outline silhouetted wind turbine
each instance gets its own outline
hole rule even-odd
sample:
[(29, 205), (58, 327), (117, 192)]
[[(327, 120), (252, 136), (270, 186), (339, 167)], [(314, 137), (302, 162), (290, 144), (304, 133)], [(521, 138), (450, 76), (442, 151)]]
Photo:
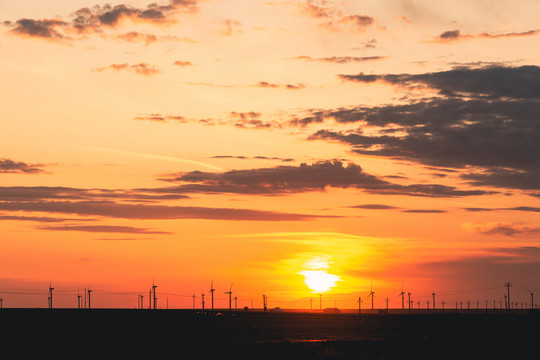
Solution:
[(530, 293), (531, 297), (531, 309), (534, 309), (534, 298), (533, 300), (535, 290), (530, 291), (530, 290), (527, 291)]
[(229, 309), (230, 311), (232, 306), (231, 304), (232, 286), (232, 282), (230, 288), (228, 292), (226, 292), (224, 293), (229, 295)]
[(52, 288), (51, 280), (50, 282), (48, 296), (48, 301), (49, 309), (52, 309), (53, 307), (53, 295), (52, 290), (53, 292), (54, 288)]
[(211, 292), (211, 308), (213, 311), (214, 307), (214, 293), (215, 289), (213, 287), (213, 280), (211, 280), (211, 287), (209, 291), (210, 294)]
[(202, 308), (204, 311), (205, 307), (205, 299), (204, 301), (205, 294), (203, 293), (201, 294), (202, 300)]
[(402, 298), (402, 310), (404, 310), (404, 298), (405, 292), (403, 290), (403, 285), (400, 293), (399, 296), (403, 297)]
[(374, 293), (376, 293), (372, 290), (372, 286), (371, 285), (369, 296), (368, 294), (367, 298), (371, 297), (372, 309), (373, 311), (374, 307)]

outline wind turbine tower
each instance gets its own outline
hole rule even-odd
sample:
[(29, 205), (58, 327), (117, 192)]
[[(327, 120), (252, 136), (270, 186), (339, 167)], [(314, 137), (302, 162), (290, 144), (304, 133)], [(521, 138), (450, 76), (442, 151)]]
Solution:
[(534, 309), (534, 292), (535, 290), (532, 291), (528, 290), (531, 296), (531, 309)]
[(205, 294), (203, 293), (201, 294), (202, 300), (202, 308), (204, 311), (205, 307), (205, 299), (204, 301)]
[(226, 292), (224, 293), (229, 295), (229, 311), (231, 310), (232, 306), (231, 302), (232, 288), (232, 282), (230, 288), (228, 292)]
[(372, 290), (372, 286), (370, 289), (370, 292), (367, 298), (371, 297), (372, 311), (374, 308), (374, 296), (375, 292)]
[(153, 309), (157, 309), (157, 304), (156, 291), (157, 285), (154, 284), (154, 281), (152, 285), (153, 297)]
[(400, 296), (402, 297), (402, 310), (404, 310), (404, 298), (405, 292), (403, 290), (403, 286), (399, 295)]
[(91, 294), (92, 290), (88, 289), (87, 291), (88, 295), (88, 309), (92, 308), (91, 307)]
[(215, 289), (213, 287), (213, 279), (211, 282), (211, 287), (209, 291), (210, 294), (211, 292), (211, 308), (213, 311), (214, 307), (214, 293)]
[(53, 292), (54, 288), (52, 288), (51, 282), (50, 282), (48, 294), (48, 308), (51, 309), (53, 308)]

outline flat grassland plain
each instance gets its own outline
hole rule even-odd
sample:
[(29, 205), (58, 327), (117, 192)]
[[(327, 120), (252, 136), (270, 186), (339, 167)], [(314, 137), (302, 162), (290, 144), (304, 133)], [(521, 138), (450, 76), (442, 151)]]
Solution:
[(540, 354), (540, 312), (529, 310), (515, 310), (511, 313), (481, 311), (405, 313), (347, 313), (333, 314), (296, 311), (286, 312), (236, 311), (92, 309), (0, 309), (0, 359), (52, 356), (115, 358), (220, 359), (389, 359), (495, 359), (539, 358)]

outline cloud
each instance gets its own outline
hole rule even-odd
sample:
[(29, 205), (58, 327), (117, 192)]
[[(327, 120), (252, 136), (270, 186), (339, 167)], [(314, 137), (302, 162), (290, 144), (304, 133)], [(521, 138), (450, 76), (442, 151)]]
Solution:
[(467, 35), (461, 34), (460, 30), (457, 29), (445, 31), (433, 40), (435, 42), (444, 43), (448, 43), (456, 41), (465, 40), (475, 38), (480, 38), (495, 39), (515, 37), (533, 36), (539, 34), (540, 30), (532, 30), (521, 32), (504, 33), (498, 34), (493, 34), (485, 32), (477, 35)]
[(474, 207), (464, 208), (464, 210), (472, 212), (482, 212), (487, 211), (485, 212), (496, 211), (514, 211), (535, 212), (540, 212), (540, 207), (520, 206), (516, 206), (518, 207), (496, 208), (482, 208)]
[(371, 17), (366, 15), (348, 15), (350, 16), (345, 16), (340, 19), (339, 22), (341, 23), (353, 25), (356, 30), (363, 30), (368, 26), (373, 24), (375, 19)]
[(225, 28), (224, 32), (222, 33), (226, 36), (231, 36), (234, 34), (240, 34), (244, 32), (240, 29), (242, 28), (242, 23), (238, 21), (230, 19), (227, 19), (222, 22)]
[(536, 35), (540, 33), (540, 30), (536, 29), (537, 30), (532, 30), (521, 32), (516, 32), (497, 34), (492, 34), (485, 32), (477, 36), (487, 38), (493, 39), (502, 38), (517, 37), (532, 36)]
[(462, 225), (466, 228), (471, 231), (486, 235), (502, 235), (511, 237), (525, 235), (534, 235), (540, 233), (540, 227), (538, 226), (509, 223), (492, 222), (490, 223), (466, 223)]
[(254, 159), (261, 160), (277, 160), (283, 162), (291, 162), (295, 161), (295, 159), (289, 158), (273, 157), (261, 156), (248, 157), (250, 156), (244, 156), (224, 155), (215, 155), (217, 156), (212, 156), (212, 158), (223, 159), (233, 159), (250, 160)]
[(125, 226), (98, 225), (66, 225), (64, 226), (46, 226), (36, 227), (40, 230), (57, 231), (72, 231), (98, 233), (119, 233), (142, 234), (173, 234), (169, 232), (151, 230), (144, 228)]
[(154, 113), (156, 114), (142, 115), (135, 117), (135, 120), (141, 120), (166, 123), (170, 120), (181, 123), (185, 123), (188, 121), (185, 117), (177, 115), (163, 115), (158, 113)]
[(0, 158), (0, 173), (7, 173), (30, 174), (35, 174), (45, 172), (40, 168), (44, 164), (29, 164), (4, 158)]
[(333, 7), (326, 6), (328, 2), (324, 1), (319, 1), (309, 0), (300, 4), (301, 10), (303, 14), (311, 17), (318, 18), (330, 18), (341, 14), (340, 11)]
[(0, 221), (30, 221), (35, 222), (54, 223), (58, 222), (81, 221), (92, 221), (95, 219), (86, 219), (64, 218), (53, 218), (49, 217), (27, 216), (5, 215), (0, 215)]
[[(219, 220), (250, 221), (305, 221), (328, 216), (324, 216), (244, 209), (175, 206), (136, 204), (122, 204), (110, 201), (30, 201), (26, 202), (18, 201), (0, 202), (0, 210), (7, 211), (19, 211), (75, 214), (83, 216), (99, 216), (111, 218), (138, 219), (157, 219), (161, 220), (174, 219), (196, 219)], [(153, 189), (157, 192), (164, 192), (171, 193), (173, 189)]]
[(409, 213), (419, 213), (423, 214), (434, 213), (432, 214), (444, 213), (448, 212), (447, 210), (433, 209), (408, 209), (406, 210), (402, 210), (402, 212)]
[(177, 66), (183, 67), (190, 66), (194, 66), (192, 65), (194, 64), (189, 61), (184, 61), (178, 60), (173, 63), (173, 64)]
[(364, 205), (359, 205), (351, 206), (351, 208), (356, 208), (374, 210), (388, 210), (401, 209), (398, 207), (388, 205), (378, 204), (362, 204)]
[(253, 87), (270, 88), (274, 88), (278, 89), (278, 88), (290, 90), (298, 90), (303, 88), (306, 86), (303, 84), (277, 84), (271, 83), (264, 81), (260, 81), (260, 82), (254, 85), (250, 85)]
[(52, 19), (35, 20), (33, 19), (20, 19), (15, 22), (10, 31), (16, 35), (28, 37), (34, 37), (52, 40), (62, 40), (67, 38), (67, 36), (61, 32), (60, 28), (67, 26), (68, 24), (62, 20)]
[(158, 74), (160, 71), (156, 66), (145, 63), (141, 63), (130, 65), (126, 63), (121, 64), (114, 64), (94, 69), (94, 71), (100, 72), (109, 71), (130, 71), (140, 75), (150, 76)]
[(379, 56), (356, 57), (354, 56), (338, 56), (318, 58), (311, 58), (313, 57), (302, 55), (304, 56), (299, 56), (291, 59), (311, 61), (334, 63), (341, 64), (352, 63), (370, 61), (381, 60), (387, 57)]
[(394, 85), (410, 87), (422, 85), (438, 90), (441, 95), (448, 96), (463, 96), (499, 98), (528, 99), (540, 99), (540, 67), (531, 65), (518, 67), (508, 67), (495, 65), (480, 68), (460, 67), (447, 71), (419, 74), (399, 74), (367, 75), (362, 73), (355, 75), (338, 75), (343, 80), (359, 82), (367, 82), (382, 81)]
[(0, 187), (0, 201), (25, 201), (48, 200), (100, 200), (109, 199), (128, 201), (137, 201), (178, 200), (188, 198), (188, 195), (178, 194), (167, 194), (145, 193), (144, 191), (132, 190), (85, 189), (62, 187), (28, 187), (17, 186), (13, 187)]
[[(176, 14), (181, 12), (190, 13), (196, 12), (198, 8), (197, 0), (171, 0), (167, 5), (160, 5), (153, 3), (140, 8), (124, 4), (112, 6), (108, 4), (102, 6), (98, 5), (91, 8), (86, 7), (78, 9), (73, 13), (69, 22), (56, 19), (30, 19), (24, 18), (17, 20), (14, 24), (9, 21), (7, 26), (11, 26), (11, 32), (20, 36), (33, 37), (51, 40), (73, 39), (67, 34), (74, 33), (81, 34), (102, 33), (107, 29), (112, 29), (118, 27), (126, 20), (133, 22), (142, 22), (157, 25), (174, 23)], [(133, 33), (122, 39), (126, 41), (134, 41)], [(145, 42), (153, 42), (153, 38), (146, 37)]]
[(457, 30), (453, 30), (445, 31), (438, 36), (435, 40), (435, 42), (443, 42), (441, 43), (448, 42), (453, 42), (458, 40), (469, 39), (475, 37), (471, 35), (465, 35), (461, 34), (460, 30), (455, 29)]
[(322, 161), (311, 164), (302, 163), (298, 166), (279, 166), (271, 168), (264, 168), (244, 170), (234, 170), (218, 173), (213, 173), (196, 171), (171, 175), (161, 180), (184, 183), (174, 189), (180, 193), (229, 193), (263, 195), (298, 193), (309, 191), (324, 191), (327, 187), (342, 188), (352, 188), (371, 193), (383, 194), (435, 197), (451, 197), (481, 195), (488, 194), (488, 192), (474, 190), (466, 191), (447, 186), (436, 184), (423, 184), (401, 185), (388, 182), (366, 172), (358, 165), (351, 163), (344, 167), (341, 161)]
[(320, 130), (311, 135), (308, 139), (332, 141), (350, 145), (355, 153), (415, 162), (434, 167), (459, 169), (461, 178), (476, 186), (487, 186), (534, 191), (540, 190), (540, 159), (536, 154), (540, 153), (540, 128), (537, 120), (540, 115), (540, 67), (534, 66), (508, 67), (498, 65), (489, 67), (475, 68), (463, 67), (441, 72), (419, 74), (351, 75), (340, 75), (343, 79), (364, 83), (379, 81), (408, 88), (425, 87), (436, 90), (438, 96), (411, 101), (401, 105), (361, 106), (328, 110), (311, 110), (307, 116), (291, 119), (288, 125), (305, 127), (312, 124), (332, 121), (339, 124), (360, 124), (356, 130)]

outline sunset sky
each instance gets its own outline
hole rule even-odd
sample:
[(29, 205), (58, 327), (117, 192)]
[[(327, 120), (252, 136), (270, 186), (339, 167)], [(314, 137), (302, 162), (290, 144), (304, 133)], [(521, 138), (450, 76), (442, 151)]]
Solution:
[(95, 307), (137, 307), (137, 293), (146, 296), (154, 280), (160, 307), (192, 307), (194, 294), (197, 308), (213, 280), (217, 307), (228, 307), (227, 291), (231, 285), (239, 306), (262, 307), (262, 294), (268, 295), (269, 307), (300, 308), (319, 307), (319, 290), (309, 285), (310, 276), (320, 274), (334, 286), (323, 292), (323, 307), (355, 308), (357, 299), (375, 291), (375, 306), (401, 307), (401, 288), (423, 304), (435, 293), (448, 303), (502, 300), (505, 282), (512, 282), (512, 301), (530, 302), (529, 290), (540, 289), (540, 33), (540, 2), (533, 0), (434, 1), (430, 0), (314, 0), (310, 1), (224, 0), (115, 1), (107, 3), (84, 0), (20, 0), (0, 2), (0, 97), (1, 101), (0, 166), (0, 293), (6, 307), (46, 307), (49, 282), (55, 289), (55, 307), (77, 307), (77, 292), (91, 287)]

